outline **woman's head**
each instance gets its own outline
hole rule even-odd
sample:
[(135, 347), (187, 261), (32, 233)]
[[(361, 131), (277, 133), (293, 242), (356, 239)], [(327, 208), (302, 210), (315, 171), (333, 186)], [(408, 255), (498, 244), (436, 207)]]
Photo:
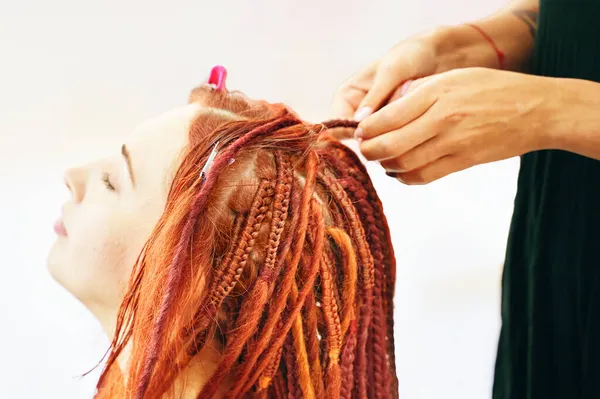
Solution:
[[(53, 275), (115, 330), (111, 353), (99, 384), (99, 397), (162, 398), (166, 393), (178, 397), (173, 384), (207, 349), (212, 351), (210, 371), (196, 393), (202, 398), (227, 392), (232, 398), (247, 395), (310, 397), (364, 395), (395, 396), (392, 318), (392, 303), (395, 268), (389, 233), (381, 205), (363, 166), (351, 151), (325, 134), (334, 124), (310, 125), (299, 120), (284, 107), (252, 101), (241, 95), (204, 84), (192, 92), (189, 104), (138, 128), (138, 138), (127, 141), (115, 157), (66, 173), (73, 199), (63, 210), (67, 236), (60, 238), (49, 259)], [(217, 155), (205, 174), (200, 174), (214, 148)], [(127, 365), (120, 362), (127, 351)]]
[[(67, 170), (65, 174), (65, 182), (71, 193), (71, 200), (64, 205), (61, 219), (55, 227), (59, 236), (49, 255), (49, 268), (53, 276), (64, 286), (75, 295), (99, 317), (106, 329), (115, 323), (114, 315), (122, 300), (134, 264), (164, 210), (168, 193), (186, 148), (195, 145), (224, 121), (241, 119), (244, 114), (251, 116), (268, 113), (268, 109), (236, 92), (230, 93), (224, 90), (216, 90), (213, 85), (207, 84), (197, 88), (191, 93), (189, 104), (167, 112), (140, 125), (118, 145), (110, 156), (91, 163)], [(207, 121), (205, 128), (199, 120)]]
[(197, 114), (206, 109), (199, 103), (192, 103), (144, 123), (107, 158), (69, 170), (65, 174), (65, 181), (71, 193), (71, 200), (64, 205), (62, 220), (57, 224), (59, 237), (49, 255), (49, 268), (54, 277), (100, 317), (105, 327), (115, 323), (115, 312), (122, 300), (132, 268), (164, 209), (169, 188), (178, 165), (177, 160), (181, 151), (189, 142), (188, 135), (190, 124)]

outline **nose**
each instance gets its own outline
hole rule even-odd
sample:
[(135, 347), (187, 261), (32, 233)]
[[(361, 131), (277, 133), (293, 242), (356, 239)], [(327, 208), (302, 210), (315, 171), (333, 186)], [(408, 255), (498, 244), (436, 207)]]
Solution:
[(82, 202), (85, 196), (85, 189), (87, 174), (86, 170), (82, 168), (71, 168), (66, 171), (64, 176), (66, 185), (71, 193), (74, 202), (78, 203)]

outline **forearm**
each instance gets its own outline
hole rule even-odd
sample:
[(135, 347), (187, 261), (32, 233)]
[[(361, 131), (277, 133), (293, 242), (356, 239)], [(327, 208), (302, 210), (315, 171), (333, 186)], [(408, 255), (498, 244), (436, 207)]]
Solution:
[(541, 134), (545, 143), (545, 148), (552, 149), (558, 149), (575, 153), (595, 159), (600, 160), (600, 83), (578, 79), (556, 78), (544, 78), (550, 80), (551, 87), (550, 92), (554, 99), (547, 126)]
[[(539, 0), (518, 0), (510, 3), (504, 8), (489, 16), (473, 22), (491, 38), (496, 46), (504, 55), (504, 69), (516, 71), (520, 71), (530, 56), (537, 27), (537, 17), (539, 6)], [(499, 68), (498, 56), (495, 50), (484, 36), (470, 25), (456, 25), (458, 26), (442, 27), (434, 34), (440, 39), (436, 41), (442, 64), (446, 70), (467, 67), (478, 67)]]

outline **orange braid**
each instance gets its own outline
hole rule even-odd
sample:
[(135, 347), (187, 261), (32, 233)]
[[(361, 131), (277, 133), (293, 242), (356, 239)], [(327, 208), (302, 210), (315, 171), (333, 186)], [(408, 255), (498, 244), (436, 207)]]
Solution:
[[(191, 374), (184, 374), (174, 390), (175, 380), (192, 360), (203, 361), (204, 348), (217, 352), (214, 370), (193, 396), (209, 399), (221, 390), (226, 398), (397, 398), (393, 336), (393, 295), (395, 279), (395, 260), (383, 209), (364, 167), (350, 149), (327, 137), (327, 130), (354, 128), (355, 122), (333, 121), (317, 126), (304, 123), (280, 106), (268, 112), (246, 109), (243, 103), (228, 108), (230, 98), (216, 94), (219, 102), (210, 102), (237, 115), (236, 120), (227, 120), (219, 112), (200, 116), (190, 130), (190, 145), (175, 177), (164, 214), (139, 258), (119, 313), (117, 329), (106, 369), (99, 380), (97, 399), (162, 399), (180, 397)], [(204, 180), (199, 179), (199, 169), (218, 140), (220, 150)], [(133, 348), (129, 359), (132, 365), (123, 378), (116, 360), (130, 342)], [(200, 90), (192, 97), (210, 99)], [(194, 373), (197, 362), (185, 372)]]
[[(313, 258), (303, 286), (299, 291), (298, 298), (289, 311), (288, 318), (285, 322), (279, 335), (275, 337), (271, 342), (269, 351), (258, 364), (256, 368), (256, 374), (260, 375), (268, 363), (271, 357), (283, 343), (289, 331), (294, 320), (301, 308), (308, 293), (313, 287), (319, 267), (320, 259), (323, 249), (324, 234), (323, 217), (315, 200), (310, 200), (310, 214), (313, 225), (316, 232)], [(291, 284), (294, 278), (295, 271), (285, 276), (282, 283), (282, 292), (287, 292), (291, 291)], [(306, 187), (315, 182), (316, 159), (312, 158), (313, 169), (308, 169), (306, 179)], [(302, 251), (304, 240), (297, 240), (302, 242), (302, 246), (296, 249)], [(298, 263), (296, 260), (292, 265), (295, 269)], [(310, 163), (311, 159), (309, 156), (308, 160)], [(309, 225), (307, 220), (306, 225)]]
[[(367, 354), (367, 344), (372, 314), (373, 291), (374, 279), (374, 268), (373, 259), (358, 215), (352, 202), (337, 180), (325, 174), (320, 174), (319, 177), (328, 188), (334, 198), (340, 205), (345, 210), (358, 251), (362, 269), (361, 273), (364, 295), (359, 318), (358, 353), (356, 357), (358, 372), (364, 375), (368, 373)], [(361, 397), (367, 397), (367, 383), (366, 379), (358, 379), (358, 395)]]
[(287, 372), (286, 377), (288, 394), (288, 398), (294, 399), (295, 398), (301, 398), (301, 393), (300, 388), (296, 385), (298, 384), (298, 380), (295, 372), (296, 368), (294, 355), (293, 350), (292, 337), (288, 335), (283, 348), (284, 358), (286, 362), (286, 370)]
[(258, 391), (261, 392), (266, 393), (271, 382), (278, 369), (281, 359), (283, 348), (280, 348), (277, 353), (273, 356), (272, 360), (265, 371), (265, 372), (260, 378), (258, 382)]
[[(303, 394), (303, 398), (310, 399), (316, 398), (310, 374), (310, 367), (304, 337), (304, 333), (302, 325), (302, 317), (299, 313), (295, 318), (292, 328), (292, 336), (296, 357), (298, 377), (298, 381)], [(295, 281), (292, 285), (290, 299), (294, 302), (298, 300), (298, 288)]]
[(231, 291), (240, 278), (249, 255), (252, 251), (254, 242), (258, 234), (266, 215), (273, 193), (273, 186), (271, 182), (264, 180), (260, 183), (256, 196), (256, 208), (253, 207), (254, 212), (251, 212), (247, 222), (247, 226), (243, 233), (238, 245), (230, 254), (227, 254), (222, 265), (222, 268), (218, 269), (215, 281), (216, 288), (212, 289), (213, 294), (210, 300), (212, 304), (216, 305), (220, 304), (223, 300)]
[(291, 288), (291, 284), (295, 275), (298, 264), (302, 255), (308, 225), (311, 206), (311, 199), (313, 194), (315, 182), (315, 176), (314, 171), (317, 163), (316, 154), (309, 152), (307, 160), (307, 174), (304, 188), (299, 206), (300, 210), (295, 244), (292, 250), (292, 258), (286, 268), (286, 274), (283, 280), (279, 284), (279, 292), (273, 299), (261, 334), (249, 351), (252, 354), (249, 360), (245, 362), (244, 369), (238, 374), (243, 375), (248, 375), (249, 371), (255, 369), (250, 378), (246, 380), (243, 390), (239, 385), (245, 382), (238, 381), (231, 391), (232, 396), (241, 390), (245, 391), (251, 387), (261, 374), (271, 355), (273, 348), (271, 344), (270, 352), (265, 353), (257, 368), (255, 365), (258, 357), (265, 349), (270, 341), (279, 316), (285, 307), (287, 300), (287, 296)]
[(382, 399), (384, 392), (389, 392), (389, 386), (385, 386), (385, 381), (390, 381), (386, 375), (388, 371), (385, 348), (386, 344), (385, 337), (387, 332), (385, 322), (386, 322), (382, 300), (383, 300), (383, 277), (384, 257), (381, 248), (379, 233), (375, 225), (375, 221), (372, 207), (366, 199), (367, 195), (366, 191), (358, 184), (350, 184), (342, 179), (341, 184), (350, 194), (357, 207), (366, 228), (367, 237), (374, 259), (374, 272), (375, 280), (373, 295), (373, 317), (372, 332), (370, 337), (372, 348), (371, 355), (373, 356), (372, 365), (372, 373), (375, 384), (373, 384), (374, 392), (379, 393), (374, 396)]
[(340, 398), (345, 399), (350, 399), (354, 395), (352, 395), (354, 383), (353, 366), (355, 358), (355, 352), (357, 341), (357, 331), (356, 322), (354, 319), (350, 324), (346, 343), (342, 355), (341, 370), (342, 368), (342, 383), (340, 393)]
[(350, 149), (338, 143), (334, 143), (337, 149), (337, 157), (343, 164), (341, 171), (347, 171), (349, 176), (356, 180), (359, 186), (363, 188), (367, 191), (369, 207), (372, 207), (374, 216), (374, 223), (380, 235), (381, 243), (386, 244), (381, 246), (384, 257), (385, 273), (387, 278), (381, 279), (382, 285), (382, 292), (383, 308), (387, 323), (387, 352), (389, 356), (390, 373), (385, 374), (387, 377), (392, 379), (392, 386), (391, 391), (397, 394), (398, 390), (398, 382), (395, 370), (395, 357), (394, 336), (393, 305), (396, 269), (396, 263), (389, 229), (387, 227), (387, 222), (380, 199), (377, 195), (374, 187), (368, 176), (365, 168), (360, 162), (356, 162), (357, 157)]
[(236, 360), (253, 333), (256, 324), (263, 313), (263, 307), (267, 300), (269, 282), (276, 259), (276, 254), (281, 242), (281, 236), (283, 232), (283, 227), (287, 218), (290, 193), (291, 177), (288, 173), (289, 161), (278, 152), (275, 157), (278, 171), (276, 193), (273, 216), (271, 220), (271, 232), (269, 236), (269, 244), (266, 257), (261, 275), (250, 294), (250, 299), (244, 302), (240, 310), (236, 328), (227, 344), (222, 360), (217, 370), (202, 390), (199, 397), (210, 397), (218, 388), (220, 383)]
[[(318, 309), (316, 305), (315, 294), (314, 290), (308, 293), (305, 303), (305, 320), (308, 351), (308, 356), (310, 364), (312, 382), (316, 397), (319, 398), (323, 397), (324, 387), (324, 382), (322, 376), (322, 371), (320, 359), (320, 345), (318, 335), (319, 324)], [(309, 262), (303, 258), (303, 263)]]
[(341, 384), (339, 364), (339, 357), (342, 345), (342, 336), (338, 306), (332, 294), (336, 291), (335, 282), (331, 277), (332, 263), (326, 253), (321, 264), (322, 304), (323, 312), (327, 329), (327, 337), (328, 351), (326, 384), (328, 388), (327, 395), (330, 399), (339, 397), (340, 384)]
[(343, 308), (341, 326), (342, 336), (346, 336), (351, 320), (355, 319), (355, 298), (357, 274), (357, 266), (356, 257), (352, 247), (351, 239), (344, 231), (338, 228), (329, 228), (328, 233), (333, 239), (342, 253), (344, 275), (343, 276)]
[[(255, 240), (266, 216), (269, 204), (273, 195), (273, 186), (271, 182), (263, 180), (258, 187), (252, 207), (244, 228), (241, 233), (240, 239), (237, 246), (235, 246), (226, 254), (212, 286), (214, 288), (209, 291), (212, 295), (209, 300), (209, 306), (203, 307), (204, 313), (196, 317), (200, 322), (204, 321), (204, 324), (197, 323), (191, 331), (202, 331), (209, 320), (215, 317), (218, 306), (220, 306), (224, 299), (233, 289), (240, 278)], [(191, 338), (195, 344), (191, 353), (198, 353), (203, 346), (206, 334), (205, 332)]]

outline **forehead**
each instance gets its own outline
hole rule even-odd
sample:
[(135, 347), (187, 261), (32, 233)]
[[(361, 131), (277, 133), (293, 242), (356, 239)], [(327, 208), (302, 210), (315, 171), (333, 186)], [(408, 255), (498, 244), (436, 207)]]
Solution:
[(172, 110), (149, 120), (136, 127), (125, 142), (130, 154), (134, 173), (141, 189), (145, 186), (152, 190), (169, 184), (172, 176), (177, 168), (179, 157), (189, 141), (188, 137), (191, 124), (203, 107), (197, 103), (193, 103)]

